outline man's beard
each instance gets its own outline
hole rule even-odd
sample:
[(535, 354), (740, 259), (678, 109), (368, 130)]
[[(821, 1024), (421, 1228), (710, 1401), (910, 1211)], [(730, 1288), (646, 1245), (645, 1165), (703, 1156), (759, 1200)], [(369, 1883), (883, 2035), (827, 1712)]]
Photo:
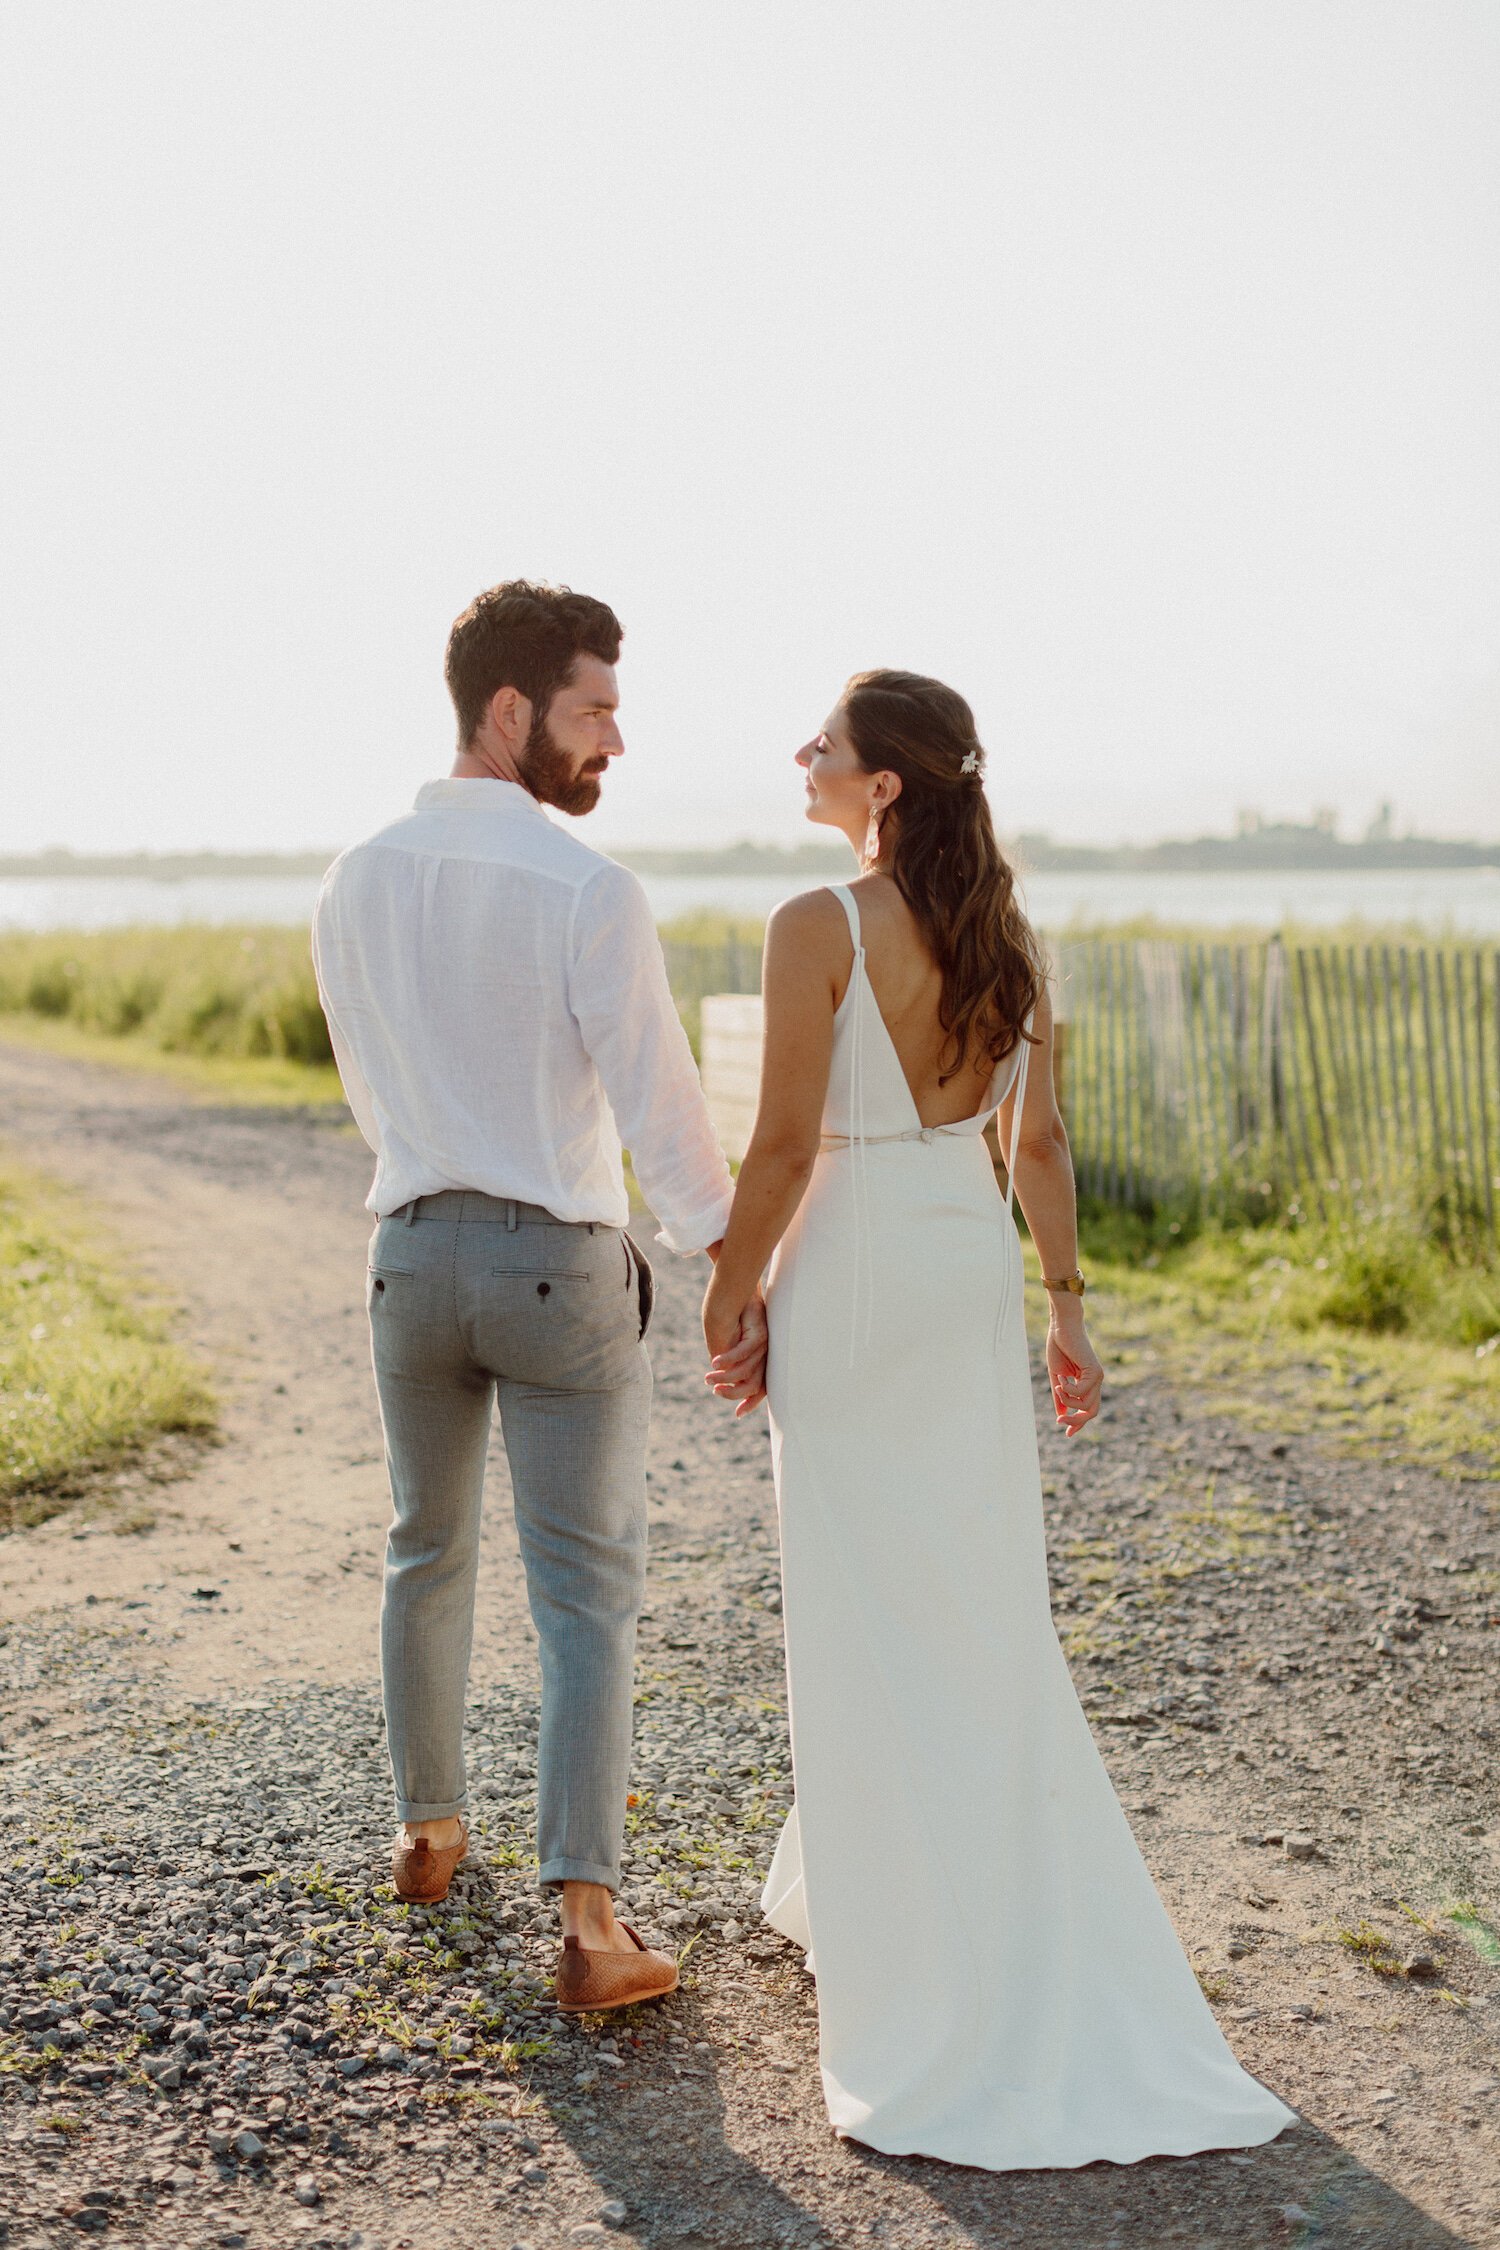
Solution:
[(549, 804), (574, 817), (592, 811), (601, 795), (600, 776), (607, 760), (575, 772), (570, 760), (551, 735), (543, 715), (534, 717), (525, 747), (516, 764), (527, 789), (540, 803)]

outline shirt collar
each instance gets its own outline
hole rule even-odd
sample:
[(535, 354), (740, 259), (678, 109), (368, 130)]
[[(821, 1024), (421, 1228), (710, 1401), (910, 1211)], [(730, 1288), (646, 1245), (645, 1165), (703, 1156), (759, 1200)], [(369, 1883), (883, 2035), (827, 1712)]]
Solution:
[(463, 809), (481, 812), (523, 814), (545, 819), (545, 814), (539, 802), (521, 785), (489, 777), (450, 777), (424, 783), (416, 796), (415, 809)]

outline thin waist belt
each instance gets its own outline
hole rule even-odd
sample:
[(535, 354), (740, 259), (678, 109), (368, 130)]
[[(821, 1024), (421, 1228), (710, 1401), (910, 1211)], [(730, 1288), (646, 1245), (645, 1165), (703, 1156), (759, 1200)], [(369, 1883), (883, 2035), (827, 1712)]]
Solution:
[(419, 1196), (391, 1214), (409, 1226), (419, 1219), (502, 1224), (512, 1232), (522, 1225), (580, 1226), (592, 1233), (605, 1222), (564, 1221), (542, 1206), (515, 1199), (496, 1197), (478, 1191), (446, 1190)]
[(936, 1137), (981, 1137), (968, 1132), (961, 1132), (958, 1125), (936, 1125), (892, 1134), (876, 1135), (849, 1135), (825, 1133), (821, 1136), (819, 1153), (835, 1152), (855, 1146), (865, 1146), (904, 1142), (930, 1143)]

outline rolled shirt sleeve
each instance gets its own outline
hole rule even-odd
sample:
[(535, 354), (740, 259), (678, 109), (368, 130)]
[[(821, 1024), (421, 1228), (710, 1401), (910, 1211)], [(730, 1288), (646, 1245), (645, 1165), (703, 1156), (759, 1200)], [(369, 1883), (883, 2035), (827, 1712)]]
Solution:
[(633, 873), (606, 860), (575, 901), (569, 963), (569, 1004), (643, 1191), (660, 1224), (659, 1242), (679, 1254), (690, 1254), (723, 1237), (734, 1190), (731, 1175), (710, 1118), (692, 1052), (670, 993), (662, 951), (645, 893)]

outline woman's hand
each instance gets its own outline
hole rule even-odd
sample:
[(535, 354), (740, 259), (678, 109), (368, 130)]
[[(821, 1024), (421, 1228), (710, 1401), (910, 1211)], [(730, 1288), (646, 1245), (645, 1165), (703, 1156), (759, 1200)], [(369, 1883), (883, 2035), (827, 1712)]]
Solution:
[(1046, 1356), (1058, 1426), (1069, 1437), (1077, 1434), (1099, 1411), (1104, 1371), (1090, 1341), (1080, 1312), (1058, 1316), (1055, 1310), (1048, 1329)]
[(733, 1306), (717, 1287), (717, 1277), (710, 1281), (703, 1308), (703, 1329), (711, 1360), (704, 1379), (716, 1396), (736, 1400), (736, 1419), (754, 1410), (766, 1396), (765, 1379), (768, 1333), (764, 1301), (758, 1288), (743, 1305)]

